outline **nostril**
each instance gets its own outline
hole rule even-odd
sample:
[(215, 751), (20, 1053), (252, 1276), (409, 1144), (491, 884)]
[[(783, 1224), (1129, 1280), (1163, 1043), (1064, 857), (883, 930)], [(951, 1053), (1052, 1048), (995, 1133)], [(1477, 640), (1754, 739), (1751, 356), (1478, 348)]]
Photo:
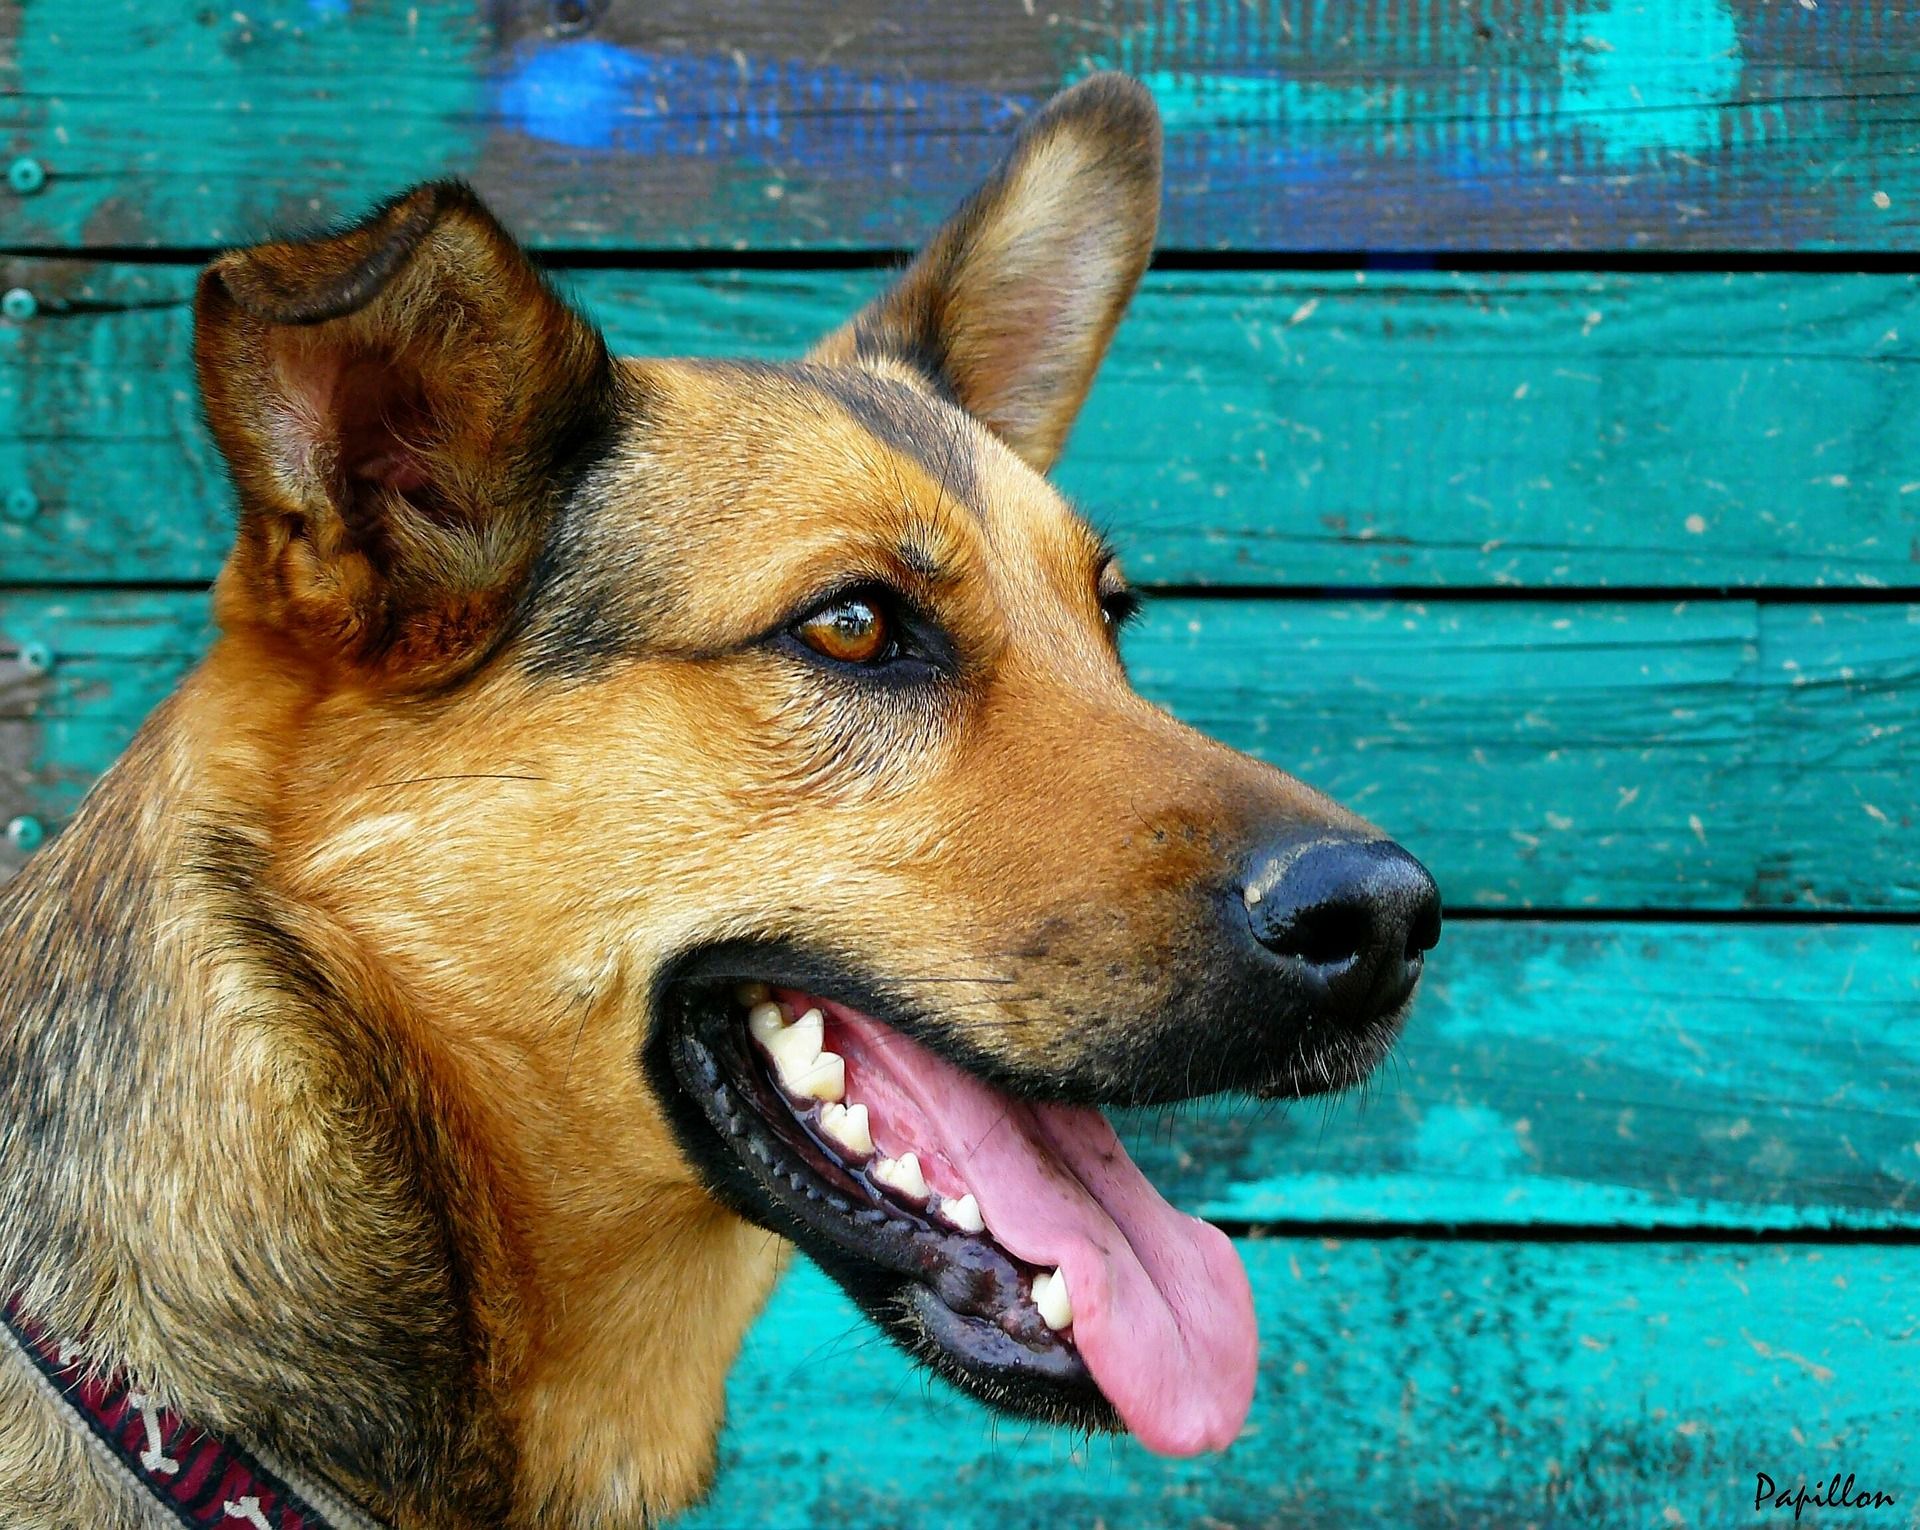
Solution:
[(1408, 929), (1406, 956), (1409, 961), (1416, 961), (1438, 944), (1441, 927), (1441, 913), (1437, 897), (1428, 897), (1416, 911)]
[(1335, 968), (1348, 964), (1373, 943), (1373, 922), (1370, 910), (1362, 903), (1331, 902), (1295, 911), (1285, 924), (1262, 937), (1262, 942), (1277, 954), (1291, 956), (1318, 967)]

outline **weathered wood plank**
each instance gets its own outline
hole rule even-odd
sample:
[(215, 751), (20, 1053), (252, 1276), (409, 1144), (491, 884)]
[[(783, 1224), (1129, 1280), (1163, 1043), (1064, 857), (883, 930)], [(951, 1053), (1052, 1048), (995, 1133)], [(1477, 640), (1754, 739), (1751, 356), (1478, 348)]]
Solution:
[[(1920, 584), (1920, 444), (1907, 426), (1920, 412), (1920, 278), (1841, 275), (1338, 274), (1170, 273), (1151, 277), (1096, 390), (1061, 472), (1062, 484), (1117, 533), (1135, 577), (1161, 584), (1892, 586)], [(0, 263), (0, 286), (34, 290), (41, 310), (30, 323), (0, 323), (0, 492), (31, 490), (39, 510), (27, 521), (0, 520), (0, 581), (209, 579), (230, 535), (227, 490), (192, 397), (188, 269), (23, 260)], [(791, 355), (875, 290), (878, 273), (586, 271), (566, 279), (628, 352)]]
[(1159, 97), (1169, 128), (1166, 242), (1177, 247), (1291, 249), (1901, 248), (1912, 244), (1920, 201), (1920, 117), (1911, 83), (1920, 65), (1920, 10), (1910, 4), (1780, 6), (1761, 0), (1699, 0), (1683, 5), (1546, 0), (1459, 9), (1410, 0), (1344, 7), (1313, 0), (1078, 0), (1064, 7), (968, 6), (889, 12), (792, 0), (683, 3), (422, 0), (405, 8), (299, 0), (156, 11), (138, 0), (7, 0), (0, 8), (0, 148), (39, 159), (49, 179), (9, 210), (9, 243), (60, 247), (231, 243), (277, 221), (346, 215), (414, 180), (468, 174), (543, 243), (561, 246), (895, 246), (914, 241), (988, 167), (1011, 126), (1061, 84), (1104, 66), (1136, 72)]
[(1920, 928), (1497, 922), (1452, 924), (1433, 957), (1421, 999), (1390, 1065), (1362, 1096), (1279, 1109), (1217, 1102), (1131, 1117), (1125, 1134), (1148, 1176), (1181, 1206), (1217, 1220), (1252, 1223), (1330, 1221), (1699, 1228), (1920, 1228)]
[(733, 1376), (717, 1486), (707, 1507), (674, 1522), (685, 1529), (940, 1526), (961, 1530), (1040, 1530), (1065, 1525), (1151, 1530), (1175, 1527), (1474, 1526), (1729, 1527), (1753, 1524), (1756, 1472), (1788, 1485), (1854, 1472), (1857, 1487), (1894, 1493), (1897, 1506), (1871, 1513), (1807, 1512), (1808, 1522), (1907, 1525), (1917, 1491), (1911, 1381), (1920, 1363), (1920, 1249), (1282, 1241), (1242, 1243), (1254, 1282), (1264, 1358), (1249, 1431), (1226, 1455), (1176, 1463), (1149, 1457), (1129, 1440), (1085, 1439), (1045, 1426), (1000, 1423), (944, 1386), (917, 1378), (809, 1265), (793, 1271), (754, 1330)]
[[(1375, 603), (1168, 597), (1155, 601), (1127, 648), (1139, 687), (1203, 729), (1306, 777), (1398, 835), (1429, 863), (1454, 907), (1920, 909), (1911, 838), (1920, 819), (1920, 778), (1908, 760), (1920, 715), (1920, 605), (1762, 606), (1735, 600), (1662, 605), (1525, 602)], [(187, 664), (202, 615), (199, 596), (126, 592), (52, 594), (0, 593), (0, 655), (38, 641), (56, 656), (50, 674), (15, 680), (0, 731), (15, 771), (0, 819), (25, 810), (56, 824)]]
[(1404, 838), (1434, 869), (1454, 906), (1920, 908), (1909, 838), (1920, 819), (1920, 782), (1907, 761), (1920, 715), (1920, 606), (1758, 606), (1730, 600), (1667, 605), (1341, 604), (1165, 598), (1128, 650), (1138, 686), (1204, 730), (1296, 772)]
[(0, 827), (25, 817), (31, 825), (26, 846), (15, 836), (0, 836), (0, 878), (15, 871), (35, 842), (58, 831), (97, 776), (121, 753), (146, 715), (172, 688), (205, 648), (211, 636), (204, 598), (195, 595), (83, 594), (71, 599), (47, 592), (0, 591)]

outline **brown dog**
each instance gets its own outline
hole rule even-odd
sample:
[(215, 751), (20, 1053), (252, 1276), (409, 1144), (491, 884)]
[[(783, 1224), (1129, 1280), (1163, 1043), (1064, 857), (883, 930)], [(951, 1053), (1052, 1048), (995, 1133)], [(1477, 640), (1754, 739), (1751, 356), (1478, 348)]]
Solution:
[(214, 592), (221, 639), (0, 907), (0, 1282), (27, 1345), (0, 1345), (0, 1520), (13, 1527), (171, 1524), (27, 1363), (35, 1333), (139, 1389), (127, 1428), (170, 1412), (279, 1461), (396, 1526), (628, 1526), (695, 1500), (710, 1475), (728, 1365), (795, 1240), (893, 1337), (958, 1385), (1015, 1412), (1130, 1430), (1168, 1453), (1224, 1446), (1241, 1425), (1255, 1373), (1251, 1302), (1232, 1244), (1158, 1200), (1092, 1107), (1234, 1090), (1298, 1096), (1360, 1079), (1387, 1049), (1439, 924), (1433, 884), (1405, 852), (1300, 783), (1190, 732), (1129, 690), (1115, 641), (1132, 601), (1113, 555), (1044, 480), (1152, 249), (1158, 191), (1158, 121), (1139, 88), (1104, 76), (1060, 96), (888, 293), (792, 366), (616, 361), (464, 187), (424, 186), (338, 236), (231, 252), (206, 270), (196, 306), (200, 386), (242, 506), (237, 544)]

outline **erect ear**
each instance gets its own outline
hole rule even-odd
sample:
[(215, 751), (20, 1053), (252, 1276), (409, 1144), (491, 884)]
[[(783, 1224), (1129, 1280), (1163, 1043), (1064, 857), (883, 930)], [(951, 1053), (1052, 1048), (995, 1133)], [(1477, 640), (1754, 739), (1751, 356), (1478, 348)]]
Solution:
[(508, 624), (572, 466), (606, 428), (613, 409), (614, 369), (598, 331), (562, 302), (467, 186), (450, 183), (421, 186), (336, 236), (261, 245), (221, 255), (201, 276), (196, 301), (196, 366), (207, 415), (240, 496), (237, 544), (216, 588), (221, 622), (272, 626), (320, 660), (407, 688), (444, 682), (484, 655)]
[(926, 372), (1041, 473), (1054, 465), (1120, 317), (1150, 259), (1157, 224), (1162, 133), (1151, 96), (1127, 77), (1103, 73), (1054, 97), (1026, 126), (996, 172), (945, 224), (897, 282), (869, 307), (816, 345), (809, 359), (842, 365), (866, 357), (901, 359)]

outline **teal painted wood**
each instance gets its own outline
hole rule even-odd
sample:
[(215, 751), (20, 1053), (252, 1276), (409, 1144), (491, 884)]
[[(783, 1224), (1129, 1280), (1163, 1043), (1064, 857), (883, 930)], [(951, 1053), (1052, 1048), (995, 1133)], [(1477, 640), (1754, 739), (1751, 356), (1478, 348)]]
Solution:
[(1754, 1514), (1755, 1473), (1822, 1482), (1836, 1470), (1898, 1497), (1894, 1511), (1806, 1517), (1813, 1524), (1908, 1525), (1917, 1487), (1913, 1378), (1920, 1365), (1920, 1248), (1276, 1241), (1241, 1243), (1254, 1281), (1264, 1357), (1249, 1430), (1227, 1454), (1182, 1463), (1153, 1459), (1131, 1443), (1001, 1420), (909, 1370), (811, 1266), (796, 1268), (750, 1334), (732, 1380), (717, 1485), (706, 1508), (671, 1522), (682, 1530), (938, 1527), (949, 1530), (1035, 1530), (1098, 1525), (1113, 1530), (1398, 1526), (1736, 1527), (1788, 1519)]
[[(204, 597), (168, 594), (88, 593), (70, 596), (45, 591), (0, 591), (0, 826), (25, 816), (41, 826), (49, 837), (58, 831), (94, 780), (123, 750), (146, 715), (165, 697), (205, 648), (211, 636)], [(0, 838), (0, 877), (10, 874), (23, 861), (22, 847), (10, 838)]]
[(1543, 0), (1461, 9), (1400, 0), (1353, 8), (1311, 0), (1079, 0), (1062, 8), (924, 7), (893, 23), (849, 26), (841, 8), (781, 0), (659, 7), (630, 0), (561, 9), (545, 0), (429, 0), (403, 7), (297, 0), (156, 10), (140, 0), (8, 0), (0, 9), (0, 145), (43, 164), (46, 183), (11, 209), (12, 243), (59, 247), (230, 243), (289, 216), (330, 218), (434, 174), (469, 174), (544, 243), (562, 246), (895, 246), (915, 240), (987, 168), (1013, 125), (1059, 85), (1102, 67), (1134, 71), (1156, 92), (1168, 125), (1166, 241), (1181, 248), (1344, 249), (1907, 248), (1916, 230), (1918, 111), (1903, 84), (1920, 66), (1920, 11), (1910, 4), (1775, 6), (1760, 0)]
[(1549, 924), (1502, 922), (1452, 924), (1432, 958), (1419, 1002), (1391, 1062), (1361, 1095), (1285, 1108), (1214, 1102), (1129, 1117), (1124, 1135), (1149, 1177), (1182, 1207), (1219, 1221), (1254, 1223), (1331, 1221), (1668, 1228), (1914, 1228), (1920, 1225), (1920, 927)]
[[(1920, 776), (1909, 763), (1920, 715), (1920, 605), (1761, 606), (1737, 600), (1668, 604), (1366, 603), (1168, 597), (1156, 600), (1126, 648), (1139, 688), (1204, 730), (1295, 772), (1386, 827), (1428, 861), (1453, 907), (1920, 909), (1911, 845), (1920, 814)], [(14, 678), (0, 732), (10, 771), (0, 818), (25, 810), (56, 824), (188, 663), (202, 616), (198, 595), (106, 591), (0, 594), (0, 644), (45, 643), (59, 658), (51, 674)], [(103, 626), (123, 649), (101, 650)]]
[[(1920, 279), (1845, 275), (1361, 274), (1355, 273), (1170, 273), (1151, 277), (1116, 345), (1059, 475), (1064, 486), (1115, 532), (1137, 579), (1174, 585), (1911, 586), (1920, 583), (1920, 444), (1905, 424), (1920, 414)], [(188, 269), (20, 260), (0, 263), (0, 286), (35, 290), (40, 314), (28, 324), (0, 323), (0, 492), (30, 490), (39, 513), (0, 525), (0, 582), (210, 579), (231, 535), (227, 489), (192, 396)], [(877, 273), (587, 271), (565, 278), (626, 352), (790, 356), (857, 306), (882, 280)]]
[(1137, 686), (1203, 730), (1297, 773), (1401, 837), (1431, 865), (1454, 906), (1914, 908), (1920, 904), (1909, 838), (1920, 819), (1920, 782), (1909, 762), (1920, 713), (1920, 606), (1809, 607), (1706, 601), (1673, 605), (1398, 603), (1360, 605), (1165, 598), (1127, 649)]

